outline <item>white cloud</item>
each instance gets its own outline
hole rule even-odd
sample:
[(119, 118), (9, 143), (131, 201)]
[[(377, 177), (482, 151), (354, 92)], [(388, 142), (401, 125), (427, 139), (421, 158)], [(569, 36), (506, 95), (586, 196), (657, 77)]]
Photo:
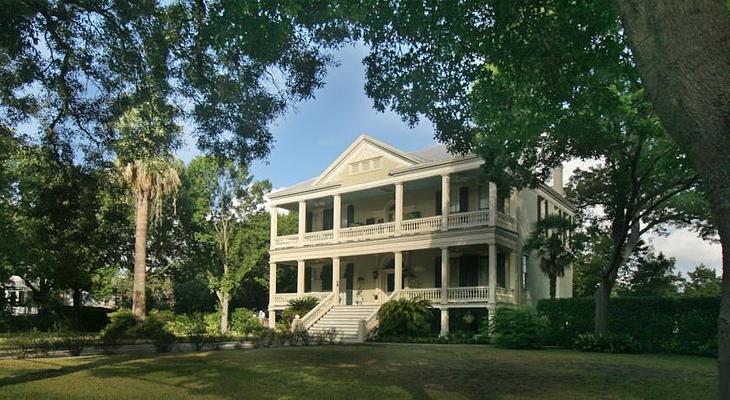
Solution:
[(676, 229), (671, 232), (669, 236), (664, 237), (655, 235), (647, 235), (647, 242), (653, 246), (656, 251), (661, 251), (666, 255), (676, 258), (676, 262), (677, 270), (685, 273), (692, 270), (701, 263), (713, 268), (720, 273), (722, 263), (721, 246), (718, 244), (705, 241), (697, 237), (696, 233), (686, 229)]

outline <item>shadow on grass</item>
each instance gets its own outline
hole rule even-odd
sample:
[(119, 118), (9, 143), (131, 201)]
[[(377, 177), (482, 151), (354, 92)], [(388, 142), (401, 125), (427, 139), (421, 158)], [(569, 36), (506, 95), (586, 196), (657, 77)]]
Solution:
[[(22, 360), (23, 362), (36, 367), (32, 370), (4, 378), (0, 378), (0, 387), (11, 385), (19, 384), (54, 378), (86, 370), (90, 370), (126, 361), (128, 358), (124, 356), (106, 356), (102, 358), (98, 358), (94, 361), (87, 362), (80, 364), (64, 365), (56, 359), (50, 358), (39, 358)], [(66, 362), (69, 360), (65, 357), (62, 362)], [(82, 359), (76, 359), (73, 361), (82, 361)]]

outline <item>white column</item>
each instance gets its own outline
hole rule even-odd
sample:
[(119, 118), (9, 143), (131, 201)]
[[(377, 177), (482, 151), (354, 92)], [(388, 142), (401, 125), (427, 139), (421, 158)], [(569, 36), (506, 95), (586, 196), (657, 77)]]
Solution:
[(306, 202), (301, 200), (298, 204), (298, 242), (299, 246), (304, 246), (304, 235), (306, 231)]
[(489, 247), (489, 255), (488, 259), (489, 273), (489, 286), (488, 299), (489, 303), (494, 304), (496, 303), (496, 286), (497, 256), (496, 245), (490, 244)]
[(449, 254), (448, 247), (442, 247), (441, 250), (441, 303), (446, 304), (448, 300), (449, 273), (449, 268), (448, 270), (449, 262)]
[(403, 183), (399, 182), (395, 184), (395, 230), (398, 235), (401, 231), (401, 226), (403, 218)]
[(395, 273), (394, 280), (395, 290), (399, 290), (403, 288), (403, 255), (401, 251), (395, 251), (394, 254), (394, 264), (395, 270), (394, 275)]
[(442, 230), (448, 230), (448, 219), (450, 204), (450, 177), (447, 173), (442, 176), (442, 200)]
[(272, 205), (270, 208), (270, 248), (274, 249), (276, 245), (277, 230), (278, 222), (278, 207)]
[(297, 296), (300, 297), (304, 294), (305, 288), (305, 260), (297, 260)]
[(333, 257), (332, 262), (332, 290), (336, 293), (336, 297), (335, 304), (339, 304), (340, 294), (339, 296), (340, 290), (340, 257)]
[(341, 226), (341, 195), (337, 194), (333, 196), (333, 239), (336, 243), (339, 239), (339, 233)]
[(440, 335), (443, 336), (447, 335), (449, 332), (449, 318), (448, 309), (446, 308), (441, 308), (440, 313), (441, 318), (441, 322)]
[(276, 270), (277, 266), (276, 263), (270, 263), (269, 286), (270, 295), (269, 296), (269, 327), (273, 329), (275, 326), (275, 311), (273, 308), (275, 304), (274, 300), (276, 292)]
[(489, 181), (489, 208), (488, 223), (491, 227), (496, 225), (497, 201), (497, 187), (495, 183)]

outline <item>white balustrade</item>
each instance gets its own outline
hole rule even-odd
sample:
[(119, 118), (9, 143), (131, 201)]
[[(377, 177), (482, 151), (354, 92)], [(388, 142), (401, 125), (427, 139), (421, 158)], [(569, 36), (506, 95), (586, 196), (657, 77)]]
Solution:
[(435, 216), (433, 217), (419, 218), (402, 221), (401, 226), (401, 232), (406, 233), (420, 233), (436, 231), (441, 229), (442, 220), (442, 216)]
[(514, 291), (513, 289), (497, 287), (495, 292), (496, 296), (496, 301), (499, 303), (513, 303), (514, 301)]
[(304, 235), (304, 244), (313, 244), (331, 242), (333, 239), (333, 230), (325, 230), (323, 231), (309, 232)]
[(480, 211), (465, 212), (449, 214), (448, 217), (448, 229), (459, 228), (466, 228), (478, 226), (483, 226), (488, 224), (488, 210), (478, 210)]
[(296, 247), (298, 244), (298, 235), (290, 235), (280, 236), (276, 237), (275, 242), (275, 248), (283, 248)]
[(361, 226), (346, 228), (342, 228), (340, 231), (340, 240), (343, 241), (378, 238), (390, 236), (394, 235), (395, 231), (395, 223), (392, 222), (385, 223)]
[(450, 303), (461, 303), (484, 302), (488, 302), (488, 294), (489, 288), (486, 286), (474, 286), (472, 287), (451, 287), (447, 288), (447, 301)]
[(441, 288), (408, 288), (400, 291), (400, 295), (399, 298), (427, 300), (433, 303), (437, 303), (441, 301)]

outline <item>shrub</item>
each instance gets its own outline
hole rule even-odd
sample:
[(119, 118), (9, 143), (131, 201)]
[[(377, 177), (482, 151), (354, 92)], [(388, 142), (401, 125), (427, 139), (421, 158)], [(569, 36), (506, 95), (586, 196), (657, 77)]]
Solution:
[(317, 298), (308, 296), (292, 299), (288, 303), (288, 307), (284, 310), (283, 315), (283, 319), (289, 323), (294, 319), (296, 315), (303, 317), (310, 311), (318, 305), (319, 301)]
[(263, 347), (271, 347), (275, 342), (275, 338), (277, 334), (274, 329), (264, 327), (258, 334), (254, 339), (253, 343), (254, 347), (260, 348)]
[(254, 312), (245, 308), (236, 308), (231, 315), (231, 330), (239, 334), (244, 335), (256, 334), (258, 332), (263, 328), (258, 318)]
[(36, 315), (13, 316), (8, 314), (0, 315), (0, 331), (7, 332), (19, 332), (35, 330), (43, 332), (48, 332), (56, 330), (60, 328), (81, 332), (98, 332), (104, 328), (109, 322), (108, 309), (95, 307), (81, 307), (57, 306), (43, 309)]
[(433, 316), (433, 311), (428, 300), (412, 299), (397, 299), (383, 304), (378, 312), (378, 318), (379, 322), (378, 335), (387, 336), (428, 336), (431, 330), (431, 323)]
[(602, 335), (588, 334), (580, 334), (575, 340), (573, 346), (575, 349), (587, 352), (622, 353), (636, 353), (640, 351), (640, 346), (631, 336), (624, 334), (606, 334)]
[(131, 311), (126, 309), (121, 309), (109, 314), (110, 322), (101, 332), (100, 337), (104, 352), (108, 352), (122, 340), (126, 335), (128, 330), (136, 325), (136, 321)]
[(295, 345), (309, 345), (310, 341), (310, 337), (309, 333), (306, 329), (302, 328), (298, 328), (293, 331), (290, 337), (290, 344)]
[[(717, 316), (719, 312), (719, 298), (691, 298), (611, 297), (609, 305), (609, 333), (627, 333), (639, 344), (643, 351), (709, 355), (716, 354), (717, 348), (712, 345), (717, 333)], [(548, 318), (548, 331), (546, 335), (546, 344), (570, 347), (579, 334), (593, 333), (593, 322), (594, 302), (592, 298), (542, 300), (537, 304), (538, 312)]]
[(7, 340), (6, 346), (11, 357), (17, 359), (23, 359), (27, 358), (31, 356), (35, 353), (35, 344), (33, 335), (28, 333), (19, 334), (12, 337)]
[(67, 350), (70, 356), (78, 356), (82, 353), (84, 348), (91, 343), (89, 339), (85, 337), (73, 335), (68, 335), (62, 337), (59, 342), (59, 347)]
[(101, 335), (102, 347), (107, 353), (123, 339), (145, 339), (152, 340), (155, 347), (158, 352), (168, 352), (175, 340), (175, 336), (166, 329), (166, 325), (165, 318), (170, 318), (170, 314), (150, 313), (143, 321), (137, 321), (130, 310), (120, 310), (109, 315), (111, 320), (108, 326), (103, 330)]
[(221, 331), (221, 326), (220, 324), (221, 316), (220, 312), (204, 314), (204, 318), (206, 327), (206, 334), (211, 336), (220, 335)]
[(496, 310), (494, 317), (492, 321), (491, 334), (493, 342), (497, 347), (517, 349), (536, 349), (542, 346), (542, 337), (545, 331), (546, 323), (544, 319), (538, 316), (534, 310), (526, 308), (521, 308), (501, 307)]

